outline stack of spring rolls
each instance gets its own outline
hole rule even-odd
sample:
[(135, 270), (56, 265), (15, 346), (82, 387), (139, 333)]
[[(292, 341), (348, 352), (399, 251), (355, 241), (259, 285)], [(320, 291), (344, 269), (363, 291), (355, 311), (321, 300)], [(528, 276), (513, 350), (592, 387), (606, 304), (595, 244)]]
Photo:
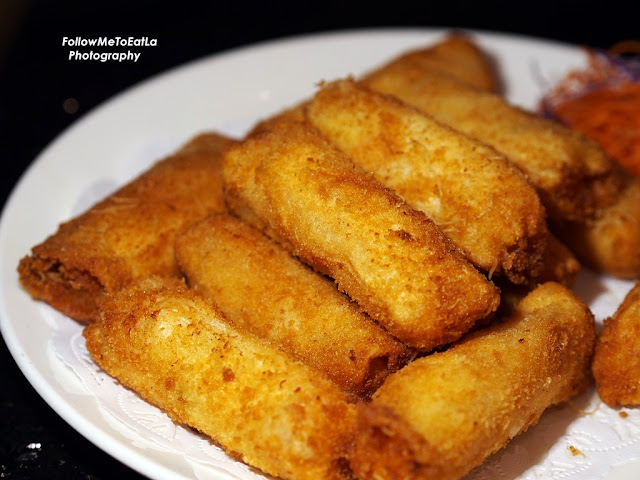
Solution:
[[(28, 293), (86, 325), (85, 335), (90, 355), (107, 372), (178, 422), (203, 432), (230, 455), (267, 474), (284, 479), (459, 479), (536, 422), (545, 410), (582, 392), (590, 382), (595, 335), (593, 314), (571, 290), (582, 261), (614, 274), (609, 247), (637, 257), (638, 245), (627, 230), (610, 227), (612, 212), (637, 207), (627, 196), (636, 188), (593, 141), (510, 105), (496, 93), (499, 85), (489, 58), (468, 37), (453, 34), (434, 45), (402, 56), (359, 79), (345, 78), (323, 83), (313, 97), (271, 118), (261, 120), (244, 139), (231, 139), (216, 133), (203, 134), (79, 216), (65, 223), (19, 263), (20, 282)], [(601, 229), (609, 230), (616, 240), (602, 241)], [(629, 276), (639, 276), (628, 259)]]

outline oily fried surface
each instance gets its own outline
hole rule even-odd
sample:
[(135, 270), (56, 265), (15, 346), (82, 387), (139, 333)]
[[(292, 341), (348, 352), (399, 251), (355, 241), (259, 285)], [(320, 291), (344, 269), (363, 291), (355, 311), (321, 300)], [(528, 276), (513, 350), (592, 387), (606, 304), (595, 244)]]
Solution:
[(280, 246), (247, 224), (227, 214), (215, 214), (199, 222), (178, 237), (176, 244), (176, 258), (190, 285), (210, 298), (237, 327), (245, 329), (278, 345), (284, 350), (321, 371), (346, 391), (367, 398), (391, 371), (398, 369), (408, 358), (410, 350), (386, 332), (337, 289), (332, 281), (307, 267)]
[(93, 358), (104, 370), (147, 400), (165, 410), (174, 421), (188, 425), (208, 435), (233, 456), (267, 473), (286, 479), (344, 479), (340, 464), (353, 429), (353, 407), (334, 384), (311, 369), (256, 338), (233, 329), (207, 301), (175, 279), (151, 278), (106, 297), (102, 307), (102, 318), (85, 329), (87, 346)]
[[(510, 439), (536, 423), (544, 410), (550, 406), (567, 400), (586, 388), (595, 334), (593, 316), (586, 305), (565, 287), (555, 283), (545, 283), (524, 298), (504, 321), (468, 335), (446, 351), (420, 358), (387, 378), (359, 420), (359, 432), (352, 455), (352, 466), (360, 479), (459, 479), (492, 453), (505, 446)], [(416, 433), (423, 438), (423, 445), (417, 442), (407, 443)], [(405, 475), (399, 478), (395, 472), (401, 472)]]
[(575, 284), (578, 275), (581, 269), (581, 263), (570, 248), (553, 234), (549, 234), (547, 242), (547, 247), (543, 261), (543, 268), (540, 274), (536, 279), (537, 283), (556, 282), (571, 288)]
[(597, 271), (609, 274), (619, 278), (632, 279), (640, 279), (640, 178), (626, 174), (618, 199), (614, 204), (598, 210), (594, 219), (581, 222), (555, 222), (552, 227), (558, 235), (576, 254), (579, 259), (586, 265)]
[(472, 87), (486, 91), (498, 92), (501, 88), (501, 83), (493, 59), (475, 43), (473, 38), (463, 33), (452, 33), (430, 46), (403, 53), (403, 61), (414, 64), (420, 68), (433, 70), (452, 77)]
[(623, 302), (613, 316), (605, 320), (605, 326), (598, 338), (593, 363), (593, 372), (596, 382), (599, 396), (608, 406), (623, 405), (640, 405), (640, 283), (637, 283), (627, 295)]
[(553, 234), (550, 234), (548, 240), (543, 262), (544, 265), (540, 275), (527, 284), (514, 284), (506, 280), (496, 280), (496, 285), (500, 288), (501, 296), (501, 300), (497, 315), (503, 315), (511, 313), (521, 300), (537, 286), (543, 283), (551, 282), (555, 282), (570, 288), (574, 286), (581, 268), (581, 264), (571, 250)]
[(523, 172), (538, 191), (550, 217), (563, 219), (580, 220), (592, 215), (596, 209), (612, 203), (616, 198), (620, 181), (614, 163), (595, 142), (554, 122), (511, 105), (498, 95), (473, 88), (442, 73), (422, 68), (400, 57), (366, 76), (362, 81), (374, 90), (395, 96), (433, 116), (437, 119), (495, 148), (504, 154)]
[(32, 249), (31, 254), (22, 259), (18, 268), (21, 284), (34, 298), (43, 300), (70, 317), (85, 322), (94, 321), (97, 317), (97, 302), (104, 290), (113, 291), (133, 280), (151, 274), (178, 275), (173, 252), (173, 241), (176, 231), (210, 213), (225, 210), (220, 166), (222, 150), (234, 142), (216, 133), (199, 135), (186, 145), (184, 150), (158, 162), (147, 171), (92, 207), (87, 212), (60, 225), (57, 232)]
[(499, 298), (497, 289), (462, 256), (436, 226), (421, 213), (411, 208), (396, 194), (384, 187), (310, 127), (302, 123), (285, 121), (227, 151), (223, 168), (227, 201), (231, 210), (282, 243), (291, 251), (316, 269), (334, 278), (339, 287), (395, 336), (411, 346), (427, 350), (454, 340), (496, 309)]
[(540, 274), (548, 234), (545, 213), (537, 194), (520, 171), (510, 163), (506, 157), (492, 148), (435, 120), (422, 112), (395, 99), (372, 91), (350, 80), (342, 80), (322, 86), (306, 108), (308, 120), (364, 170), (372, 172), (378, 181), (397, 192), (414, 208), (423, 212), (432, 219), (474, 265), (490, 275), (506, 276), (515, 283), (525, 283)]

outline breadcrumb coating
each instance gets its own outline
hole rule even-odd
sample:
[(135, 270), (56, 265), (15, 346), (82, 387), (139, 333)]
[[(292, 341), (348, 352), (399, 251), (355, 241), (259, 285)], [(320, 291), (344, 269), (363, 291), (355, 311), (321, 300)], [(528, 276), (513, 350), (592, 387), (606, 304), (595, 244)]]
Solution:
[(175, 422), (192, 427), (209, 436), (230, 455), (264, 472), (284, 479), (333, 480), (345, 478), (344, 461), (346, 448), (353, 434), (354, 408), (337, 386), (314, 370), (290, 357), (266, 342), (235, 329), (208, 301), (176, 279), (155, 277), (127, 287), (115, 294), (107, 295), (102, 303), (100, 320), (84, 328), (89, 353), (104, 370), (146, 400), (164, 410)]
[(640, 283), (636, 283), (617, 310), (611, 317), (605, 320), (605, 325), (597, 340), (593, 364), (593, 371), (599, 396), (606, 404), (613, 407), (617, 405), (625, 406), (640, 405)]
[(412, 350), (391, 336), (363, 312), (345, 295), (338, 290), (332, 280), (313, 271), (280, 246), (247, 224), (228, 214), (215, 214), (194, 225), (178, 237), (176, 244), (176, 256), (189, 284), (208, 297), (235, 326), (267, 339), (304, 362), (318, 369), (346, 391), (363, 398), (370, 396), (389, 373), (398, 369), (408, 360)]
[(298, 122), (283, 121), (227, 151), (223, 165), (225, 192), (230, 210), (284, 245), (287, 249), (317, 270), (334, 278), (338, 286), (393, 335), (412, 347), (427, 350), (452, 342), (495, 311), (499, 302), (499, 293), (496, 287), (474, 268), (424, 213), (414, 210), (395, 193), (384, 187), (308, 125)]
[(502, 448), (515, 436), (537, 423), (545, 408), (568, 400), (585, 389), (590, 379), (590, 365), (595, 337), (594, 318), (587, 306), (568, 289), (556, 283), (545, 283), (525, 297), (506, 319), (468, 335), (445, 351), (420, 358), (389, 377), (373, 397), (371, 404), (363, 405), (359, 417), (358, 434), (351, 457), (352, 467), (360, 480), (411, 479), (431, 479), (446, 480), (459, 479), (493, 453)]
[(213, 132), (196, 136), (178, 152), (156, 163), (147, 171), (93, 206), (83, 214), (61, 224), (56, 232), (40, 244), (33, 247), (30, 254), (21, 259), (18, 268), (20, 283), (35, 299), (44, 301), (68, 316), (84, 323), (95, 321), (98, 317), (98, 303), (104, 292), (115, 291), (131, 282), (151, 274), (175, 276), (179, 275), (173, 249), (175, 234), (185, 226), (211, 213), (225, 210), (220, 164), (222, 151), (235, 141)]
[(545, 211), (536, 192), (521, 172), (500, 152), (438, 121), (418, 110), (391, 97), (374, 92), (351, 80), (342, 80), (322, 86), (305, 110), (309, 119), (329, 140), (382, 183), (395, 191), (413, 207), (422, 211), (433, 220), (473, 264), (489, 275), (507, 276), (513, 283), (526, 283), (541, 273), (548, 234)]

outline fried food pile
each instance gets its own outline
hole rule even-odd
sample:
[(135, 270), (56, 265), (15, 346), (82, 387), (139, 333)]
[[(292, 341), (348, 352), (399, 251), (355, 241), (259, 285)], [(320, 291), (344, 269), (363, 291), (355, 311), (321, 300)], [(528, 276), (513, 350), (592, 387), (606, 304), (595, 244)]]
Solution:
[[(203, 134), (79, 216), (65, 223), (19, 262), (20, 283), (28, 293), (84, 324), (88, 351), (101, 368), (176, 420), (205, 434), (231, 456), (271, 476), (287, 479), (459, 479), (536, 422), (545, 410), (582, 393), (592, 380), (591, 365), (596, 337), (593, 313), (571, 290), (583, 259), (606, 258), (615, 250), (625, 278), (640, 278), (639, 241), (632, 231), (605, 226), (623, 218), (640, 223), (636, 187), (596, 143), (552, 121), (512, 106), (499, 95), (499, 81), (489, 57), (468, 37), (454, 33), (434, 45), (404, 54), (360, 78), (333, 79), (320, 84), (315, 95), (269, 118), (259, 119), (244, 139), (232, 139), (214, 132)], [(597, 351), (596, 379), (609, 391), (624, 382), (610, 374), (619, 360), (609, 352), (634, 349), (629, 336), (622, 341), (606, 339)], [(636, 292), (606, 326), (615, 332), (633, 322), (640, 300)], [(607, 404), (639, 400), (601, 391)], [(620, 273), (611, 262), (599, 263), (605, 273)]]

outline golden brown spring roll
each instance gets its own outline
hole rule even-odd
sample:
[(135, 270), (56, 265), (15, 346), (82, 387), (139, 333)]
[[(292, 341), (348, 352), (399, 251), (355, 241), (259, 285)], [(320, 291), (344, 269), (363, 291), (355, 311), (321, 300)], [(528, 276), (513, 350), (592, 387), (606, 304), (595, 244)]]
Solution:
[(640, 279), (640, 178), (629, 175), (625, 175), (619, 198), (615, 203), (596, 212), (595, 218), (580, 222), (554, 222), (552, 228), (557, 234), (576, 254), (580, 261), (593, 270), (621, 278), (630, 279)]
[(182, 150), (155, 164), (147, 171), (98, 203), (82, 214), (60, 225), (57, 232), (32, 249), (31, 253), (20, 261), (18, 268), (21, 285), (35, 298), (46, 302), (63, 313), (82, 322), (93, 322), (98, 316), (97, 304), (104, 291), (115, 291), (130, 282), (150, 274), (179, 275), (173, 252), (174, 237), (177, 231), (210, 213), (225, 210), (220, 165), (222, 151), (234, 142), (230, 139), (213, 132), (193, 138)]
[(307, 267), (280, 246), (247, 224), (228, 214), (215, 214), (197, 223), (176, 239), (176, 258), (190, 285), (206, 295), (225, 315), (236, 326), (279, 345), (282, 349), (322, 372), (346, 391), (366, 398), (377, 388), (389, 373), (396, 370), (410, 358), (410, 349), (392, 337), (340, 292), (332, 281)]
[(510, 314), (520, 301), (536, 287), (542, 283), (551, 282), (555, 282), (565, 286), (571, 288), (575, 285), (578, 275), (581, 269), (581, 265), (571, 250), (554, 235), (550, 234), (548, 239), (547, 248), (545, 252), (543, 269), (539, 276), (533, 279), (530, 283), (521, 285), (512, 283), (505, 279), (496, 280), (496, 285), (500, 288), (501, 296), (500, 306), (496, 314), (501, 316), (506, 314)]
[(597, 340), (592, 368), (596, 383), (599, 396), (608, 406), (623, 405), (640, 405), (640, 283), (636, 283), (626, 296), (623, 302), (612, 316), (605, 320), (605, 325)]
[(460, 478), (508, 443), (510, 439), (537, 423), (544, 410), (548, 407), (568, 400), (585, 388), (589, 381), (589, 370), (595, 334), (593, 316), (586, 305), (565, 287), (555, 283), (547, 283), (538, 287), (524, 299), (506, 320), (470, 334), (446, 351), (420, 358), (389, 377), (374, 395), (371, 403), (363, 407), (358, 424), (358, 433), (350, 464), (360, 480), (411, 479), (427, 479), (448, 480)]
[(423, 69), (428, 69), (445, 74), (476, 88), (484, 91), (497, 92), (501, 89), (501, 83), (493, 60), (486, 51), (479, 47), (469, 35), (459, 32), (454, 32), (444, 37), (426, 48), (422, 48), (403, 53), (403, 61), (412, 63)]
[[(450, 76), (469, 85), (478, 89), (498, 93), (501, 89), (501, 82), (494, 61), (487, 52), (480, 48), (469, 35), (461, 32), (454, 32), (447, 35), (428, 47), (408, 52), (403, 55), (404, 61), (414, 63), (420, 68), (430, 69)], [(277, 116), (288, 116), (293, 119), (302, 120), (304, 117), (303, 108), (306, 101), (277, 114)], [(271, 119), (267, 118), (261, 121), (254, 127), (254, 131), (258, 131)]]
[(556, 282), (561, 284), (570, 288), (574, 286), (582, 266), (571, 249), (554, 235), (550, 234), (547, 242), (547, 246), (543, 263), (544, 264), (541, 274), (534, 280), (538, 283)]
[(316, 130), (303, 123), (284, 121), (228, 150), (223, 165), (227, 203), (232, 211), (276, 240), (315, 269), (332, 277), (340, 288), (392, 334), (412, 347), (428, 350), (456, 339), (494, 311), (499, 301), (498, 290), (464, 258), (433, 222), (422, 213), (411, 208), (395, 193), (383, 186), (320, 135)]
[(426, 114), (391, 97), (374, 92), (350, 79), (327, 84), (319, 90), (306, 108), (308, 120), (359, 166), (372, 173), (378, 181), (399, 193), (412, 207), (422, 211), (435, 222), (472, 263), (489, 275), (507, 276), (514, 284), (526, 283), (540, 274), (548, 235), (545, 212), (537, 193), (524, 176), (505, 156), (488, 146), (439, 122)]
[(90, 354), (104, 370), (146, 400), (162, 409), (176, 422), (188, 425), (208, 435), (227, 452), (238, 459), (269, 474), (285, 479), (344, 479), (342, 467), (346, 447), (352, 436), (354, 420), (354, 407), (336, 385), (315, 371), (254, 336), (234, 329), (208, 301), (176, 279), (154, 277), (129, 286), (117, 293), (105, 295), (100, 320), (86, 327), (84, 333)]
[(501, 151), (519, 168), (525, 173), (538, 192), (550, 218), (568, 220), (580, 220), (593, 215), (596, 209), (610, 204), (616, 199), (620, 180), (614, 163), (594, 141), (559, 124), (511, 105), (498, 95), (476, 89), (440, 72), (421, 67), (401, 56), (366, 76), (362, 81), (374, 90), (393, 95), (461, 131)]

